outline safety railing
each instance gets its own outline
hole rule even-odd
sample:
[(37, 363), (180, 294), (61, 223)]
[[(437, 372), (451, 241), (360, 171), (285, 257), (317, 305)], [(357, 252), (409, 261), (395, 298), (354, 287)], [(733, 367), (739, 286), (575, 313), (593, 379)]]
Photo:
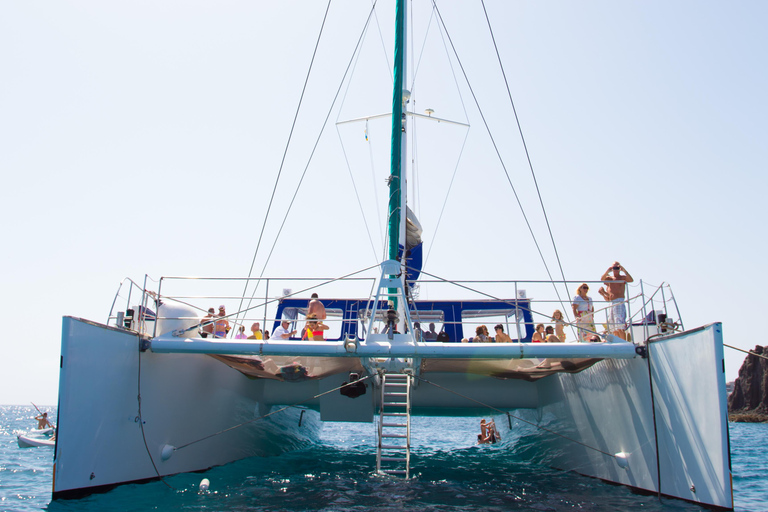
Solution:
[[(610, 312), (612, 304), (593, 292), (605, 283), (596, 280), (572, 281), (514, 280), (475, 280), (445, 281), (437, 279), (423, 279), (419, 281), (420, 295), (411, 316), (425, 334), (434, 322), (437, 333), (451, 325), (460, 325), (467, 341), (474, 337), (478, 326), (486, 325), (491, 337), (495, 335), (494, 326), (502, 324), (504, 333), (514, 339), (530, 341), (529, 331), (539, 325), (557, 327), (552, 313), (561, 311), (566, 341), (578, 341), (620, 330), (628, 331), (633, 341), (642, 341), (659, 332), (659, 324), (665, 331), (683, 327), (670, 285), (650, 286), (645, 282), (627, 283), (625, 293), (626, 322), (621, 326), (611, 321)], [(220, 306), (224, 306), (224, 316), (231, 326), (226, 338), (235, 338), (239, 332), (251, 336), (251, 325), (257, 322), (264, 336), (275, 323), (286, 318), (284, 307), (279, 317), (280, 304), (288, 300), (309, 301), (312, 293), (317, 292), (326, 307), (327, 317), (324, 323), (330, 327), (326, 339), (339, 339), (343, 333), (351, 332), (363, 339), (367, 320), (366, 313), (372, 310), (372, 295), (377, 279), (370, 277), (322, 278), (253, 278), (219, 277), (210, 278), (171, 276), (160, 278), (156, 292), (146, 289), (147, 276), (142, 286), (127, 277), (121, 282), (110, 310), (108, 323), (154, 336), (161, 333), (156, 332), (158, 304), (183, 304), (199, 315), (193, 319), (201, 321), (212, 307), (216, 318), (221, 318)], [(593, 307), (592, 324), (577, 321), (573, 313), (574, 292), (583, 284), (588, 284)], [(458, 317), (447, 318), (444, 311), (429, 305), (456, 301), (507, 304), (508, 308), (464, 310)], [(298, 306), (289, 319), (290, 329), (300, 331), (304, 327), (306, 307)], [(342, 301), (340, 297), (357, 297), (354, 301)], [(525, 308), (531, 312), (527, 320), (522, 313)], [(163, 315), (161, 310), (160, 319), (180, 319)], [(385, 326), (385, 318), (379, 319), (380, 329)], [(333, 308), (334, 301), (345, 306)], [(300, 339), (298, 332), (292, 339)]]

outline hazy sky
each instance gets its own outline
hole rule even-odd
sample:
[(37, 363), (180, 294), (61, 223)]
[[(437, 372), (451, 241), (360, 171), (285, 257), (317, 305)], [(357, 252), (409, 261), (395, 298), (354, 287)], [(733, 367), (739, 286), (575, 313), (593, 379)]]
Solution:
[[(7, 327), (0, 358), (0, 404), (56, 404), (62, 315), (105, 322), (120, 280), (173, 275), (242, 276), (248, 273), (326, 7), (323, 1), (252, 2), (146, 1), (10, 1), (0, 3), (0, 146), (2, 251), (0, 269), (2, 323)], [(765, 343), (760, 335), (768, 300), (758, 280), (764, 264), (768, 146), (768, 67), (766, 63), (768, 4), (761, 1), (486, 1), (486, 6), (567, 280), (596, 280), (616, 258), (645, 286), (670, 283), (687, 328), (722, 321), (726, 343), (747, 349)], [(436, 116), (470, 123), (470, 128), (426, 122), (417, 125), (415, 210), (421, 215), (430, 273), (453, 279), (544, 279), (548, 278), (509, 185), (514, 185), (551, 270), (558, 267), (479, 1), (438, 1), (448, 35), (439, 30), (427, 0), (413, 6), (415, 51), (408, 79), (417, 113), (432, 107)], [(389, 111), (391, 100), (392, 2), (380, 2), (336, 104), (330, 107), (372, 4), (361, 0), (332, 3), (255, 268), (260, 273), (328, 111), (332, 112), (267, 268), (266, 275), (340, 275), (375, 264), (382, 254), (390, 121), (370, 121), (367, 142), (363, 124), (333, 126), (336, 121)], [(502, 168), (449, 42), (449, 35), (504, 162)], [(734, 379), (745, 355), (726, 348), (727, 379)]]

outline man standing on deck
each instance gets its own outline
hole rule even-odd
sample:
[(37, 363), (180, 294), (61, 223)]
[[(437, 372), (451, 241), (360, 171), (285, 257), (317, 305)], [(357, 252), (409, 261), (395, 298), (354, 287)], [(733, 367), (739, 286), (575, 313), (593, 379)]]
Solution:
[[(606, 284), (607, 290), (602, 287), (598, 290), (601, 296), (607, 301), (612, 303), (609, 314), (609, 328), (612, 329), (613, 334), (626, 341), (626, 312), (625, 297), (626, 283), (632, 283), (633, 279), (623, 266), (618, 262), (614, 262), (614, 264), (607, 269), (600, 280)], [(623, 270), (624, 275), (620, 275)]]
[(214, 331), (214, 319), (216, 318), (215, 309), (212, 307), (208, 309), (208, 313), (203, 319), (201, 323), (201, 334), (202, 338), (213, 337)]
[(323, 304), (319, 299), (317, 293), (313, 293), (310, 300), (307, 311), (307, 317), (312, 314), (315, 314), (318, 321), (321, 322), (326, 319), (326, 313), (325, 308)]
[(218, 317), (214, 323), (215, 327), (214, 338), (226, 338), (227, 334), (230, 329), (230, 325), (226, 316), (225, 306), (221, 305), (219, 308), (219, 312)]

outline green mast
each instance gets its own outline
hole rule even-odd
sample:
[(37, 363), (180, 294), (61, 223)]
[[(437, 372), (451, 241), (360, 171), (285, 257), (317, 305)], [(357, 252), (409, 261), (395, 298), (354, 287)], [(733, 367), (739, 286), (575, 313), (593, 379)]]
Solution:
[[(397, 0), (396, 7), (394, 69), (394, 77), (392, 111), (391, 158), (391, 168), (389, 184), (389, 216), (388, 225), (389, 247), (389, 260), (397, 260), (400, 241), (405, 248), (405, 192), (403, 164), (405, 160), (406, 144), (405, 145), (406, 127), (404, 108), (404, 90), (403, 86), (406, 70), (406, 0)], [(395, 311), (400, 309), (396, 295), (393, 299)], [(401, 266), (402, 270), (405, 261), (405, 249), (403, 251)], [(397, 289), (389, 289), (390, 294), (396, 293)]]
[(402, 164), (403, 158), (402, 154), (405, 148), (404, 140), (405, 132), (405, 118), (403, 110), (403, 87), (406, 59), (405, 30), (406, 0), (397, 0), (396, 7), (394, 70), (394, 77), (392, 111), (391, 160), (389, 211), (388, 233), (389, 239), (389, 259), (396, 260), (398, 255), (398, 246), (400, 242), (401, 219), (404, 209), (402, 202)]

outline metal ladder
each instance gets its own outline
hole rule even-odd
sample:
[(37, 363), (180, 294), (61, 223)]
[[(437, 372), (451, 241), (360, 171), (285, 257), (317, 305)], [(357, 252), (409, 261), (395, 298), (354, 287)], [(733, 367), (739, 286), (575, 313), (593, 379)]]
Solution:
[(410, 392), (412, 376), (404, 373), (381, 373), (381, 402), (378, 427), (377, 473), (397, 475), (403, 475), (407, 480), (409, 476), (410, 454)]

